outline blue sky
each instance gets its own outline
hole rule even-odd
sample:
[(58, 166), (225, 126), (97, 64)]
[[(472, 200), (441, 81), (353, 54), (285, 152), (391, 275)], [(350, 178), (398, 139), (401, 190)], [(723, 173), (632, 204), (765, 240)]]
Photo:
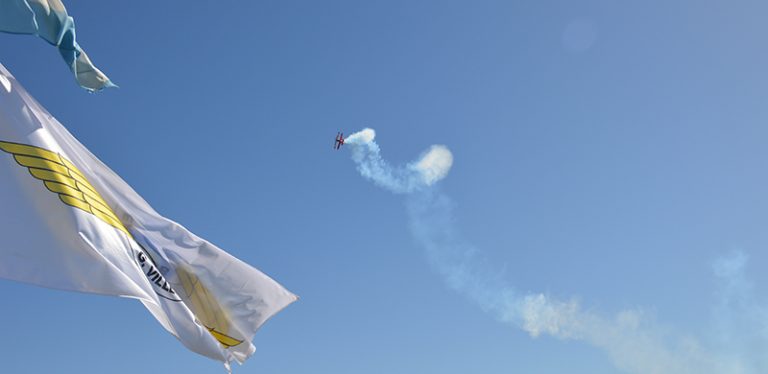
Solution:
[[(162, 213), (277, 279), (302, 298), (264, 326), (256, 338), (257, 353), (237, 373), (624, 373), (633, 357), (618, 356), (588, 339), (543, 334), (537, 338), (483, 310), (466, 294), (448, 287), (411, 231), (406, 197), (392, 194), (359, 177), (348, 150), (331, 151), (334, 133), (374, 127), (383, 156), (394, 165), (409, 163), (431, 144), (446, 144), (455, 157), (451, 173), (434, 187), (454, 202), (452, 229), (483, 257), (485, 270), (523, 295), (541, 293), (554, 300), (578, 300), (583, 315), (613, 321), (628, 311), (644, 316), (636, 334), (622, 339), (662, 335), (661, 361), (679, 341), (696, 341), (708, 357), (725, 357), (743, 364), (746, 373), (765, 371), (766, 322), (763, 292), (768, 276), (761, 268), (768, 260), (768, 199), (765, 194), (768, 129), (765, 4), (755, 1), (602, 1), (460, 1), (190, 2), (70, 2), (66, 4), (77, 22), (78, 40), (96, 64), (121, 88), (91, 95), (79, 89), (53, 47), (34, 37), (0, 34), (0, 60), (53, 115)], [(4, 300), (0, 371), (42, 373), (158, 371), (196, 373), (221, 372), (220, 364), (188, 352), (135, 301), (47, 290), (3, 280), (0, 287)]]

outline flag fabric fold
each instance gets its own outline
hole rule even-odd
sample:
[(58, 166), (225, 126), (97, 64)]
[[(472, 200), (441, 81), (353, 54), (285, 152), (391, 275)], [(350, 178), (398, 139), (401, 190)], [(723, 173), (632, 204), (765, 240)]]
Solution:
[(88, 56), (77, 43), (76, 38), (74, 19), (68, 15), (66, 9), (60, 0), (0, 0), (0, 31), (11, 33), (36, 35), (58, 48), (61, 56), (74, 74), (77, 81), (82, 87), (91, 92), (98, 91), (105, 88), (116, 87), (105, 74), (95, 67)]
[(89, 151), (27, 93), (10, 73), (0, 64), (0, 208), (0, 277), (52, 288), (135, 298), (140, 300), (161, 324), (191, 350), (229, 365), (231, 361), (243, 362), (256, 350), (251, 341), (261, 324), (298, 298), (271, 278), (159, 214), (124, 181)]

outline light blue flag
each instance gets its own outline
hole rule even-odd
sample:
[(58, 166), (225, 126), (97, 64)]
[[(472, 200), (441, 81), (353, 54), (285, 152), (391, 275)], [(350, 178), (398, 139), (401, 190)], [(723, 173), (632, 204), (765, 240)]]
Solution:
[(86, 54), (80, 47), (76, 41), (74, 19), (68, 15), (63, 3), (59, 0), (0, 0), (0, 31), (9, 33), (37, 35), (58, 48), (61, 55), (75, 75), (76, 79), (81, 86), (91, 92), (111, 87), (116, 87), (105, 74), (95, 67)]

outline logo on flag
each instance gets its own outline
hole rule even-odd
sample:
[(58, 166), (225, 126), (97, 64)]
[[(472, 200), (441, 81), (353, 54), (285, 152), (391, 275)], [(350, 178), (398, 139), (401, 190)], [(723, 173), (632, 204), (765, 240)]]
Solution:
[[(104, 222), (127, 235), (135, 243), (132, 235), (96, 190), (74, 164), (59, 154), (42, 148), (29, 145), (0, 141), (0, 149), (11, 154), (19, 165), (26, 167), (34, 178), (41, 180), (49, 191), (58, 194), (60, 200), (65, 204), (89, 213)], [(134, 257), (143, 270), (158, 296), (177, 302), (181, 300), (159, 269), (151, 255), (140, 245), (136, 243), (141, 250), (134, 253)], [(151, 263), (146, 262), (148, 257)]]
[[(142, 270), (158, 295), (166, 299), (178, 302), (182, 301), (166, 279), (155, 261), (146, 249), (133, 239), (132, 235), (96, 190), (74, 164), (59, 154), (36, 146), (0, 141), (0, 150), (12, 154), (18, 164), (27, 168), (33, 177), (42, 181), (48, 190), (57, 194), (63, 203), (89, 213), (127, 235), (142, 250), (135, 252), (134, 256)], [(199, 321), (219, 343), (226, 347), (232, 347), (240, 344), (244, 341), (227, 335), (230, 325), (229, 319), (224, 311), (193, 272), (180, 268), (177, 273), (185, 293), (186, 299), (190, 301), (190, 307), (197, 315)]]

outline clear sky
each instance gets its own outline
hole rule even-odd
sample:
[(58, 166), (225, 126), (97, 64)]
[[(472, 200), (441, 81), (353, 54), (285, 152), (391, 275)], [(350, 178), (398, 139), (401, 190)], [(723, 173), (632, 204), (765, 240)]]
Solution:
[[(767, 372), (768, 305), (765, 301), (768, 255), (768, 173), (763, 161), (768, 159), (768, 43), (767, 5), (758, 1), (333, 1), (139, 1), (65, 2), (76, 22), (78, 40), (96, 64), (121, 88), (91, 95), (79, 88), (53, 47), (34, 37), (0, 34), (0, 62), (80, 140), (124, 178), (161, 213), (267, 273), (302, 298), (265, 325), (254, 340), (258, 351), (237, 373), (462, 373), (604, 374), (643, 371), (631, 361), (678, 361), (684, 367), (702, 356), (730, 359), (746, 373)], [(222, 365), (186, 350), (137, 301), (55, 291), (0, 280), (3, 326), (0, 342), (0, 372), (17, 373), (219, 373)], [(382, 190), (359, 176), (347, 150), (330, 150), (336, 130), (348, 132), (374, 127), (384, 157), (394, 165), (410, 162), (431, 144), (446, 144), (456, 157), (450, 175), (435, 186), (454, 203), (452, 228), (485, 260), (483, 268), (522, 294), (580, 303), (578, 318), (589, 320), (587, 337), (545, 333), (536, 338), (479, 306), (467, 292), (455, 292), (445, 282), (410, 229), (405, 197)], [(637, 357), (631, 353), (657, 347)]]

